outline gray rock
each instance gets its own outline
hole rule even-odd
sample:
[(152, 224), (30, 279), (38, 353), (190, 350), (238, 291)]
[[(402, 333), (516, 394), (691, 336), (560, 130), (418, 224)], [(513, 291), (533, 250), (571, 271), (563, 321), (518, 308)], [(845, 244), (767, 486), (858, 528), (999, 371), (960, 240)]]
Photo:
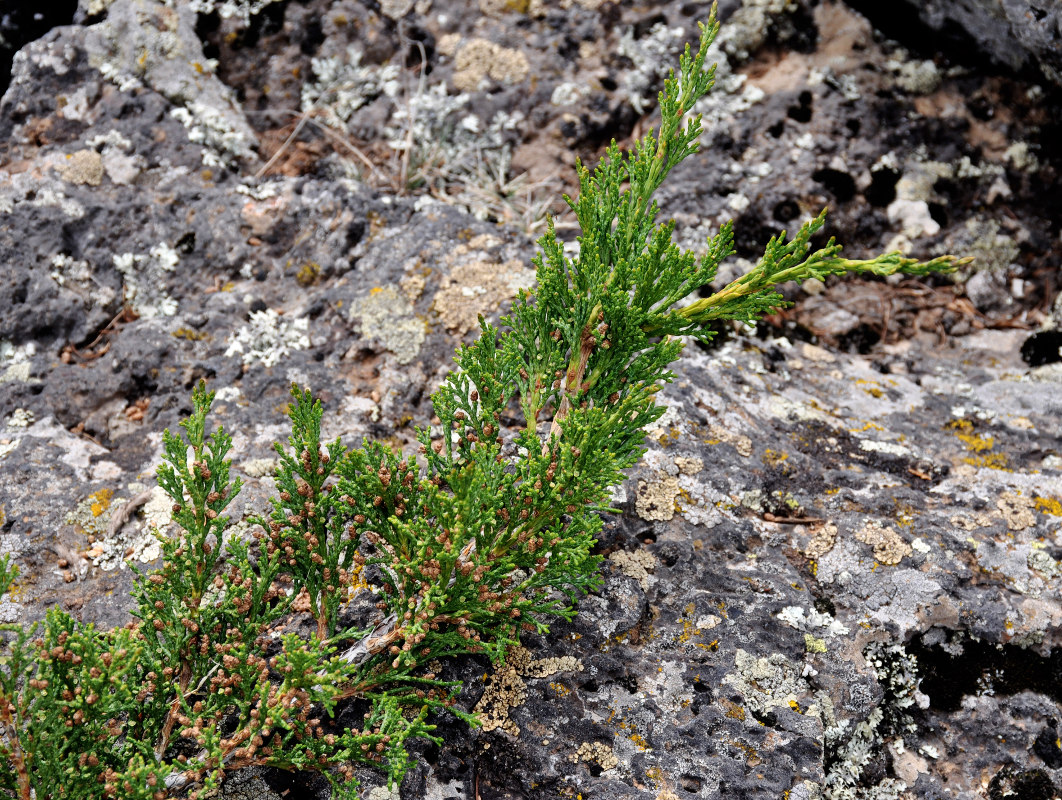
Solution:
[[(1059, 174), (1057, 160), (1017, 82), (1007, 120), (971, 120), (960, 100), (975, 91), (1003, 102), (992, 80), (938, 75), (940, 90), (892, 64), (897, 54), (842, 4), (727, 4), (734, 43), (721, 50), (719, 96), (704, 108), (707, 151), (678, 170), (660, 199), (686, 246), (699, 246), (721, 220), (736, 215), (740, 256), (752, 259), (768, 237), (831, 204), (833, 233), (867, 251), (899, 246), (919, 256), (976, 246), (1032, 288), (1015, 298), (1010, 284), (863, 283), (784, 289), (797, 308), (707, 350), (690, 346), (660, 399), (667, 409), (605, 524), (601, 589), (580, 601), (578, 617), (526, 642), (501, 669), (471, 658), (445, 665), (470, 710), (502, 685), (521, 686), (520, 702), (493, 702), (482, 730), (440, 717), (441, 748), (424, 748), (401, 797), (654, 798), (971, 796), (1036, 769), (1058, 783), (1062, 761), (1050, 747), (1060, 714), (1055, 674), (1060, 644), (1060, 371), (1021, 363), (1022, 330), (984, 328), (1035, 308), (1057, 249), (1057, 212), (1037, 194)], [(430, 396), (481, 313), (496, 319), (520, 284), (531, 280), (522, 190), (466, 170), (472, 155), (507, 153), (529, 170), (565, 170), (575, 149), (592, 162), (603, 140), (631, 135), (636, 86), (651, 95), (660, 77), (652, 53), (673, 51), (694, 27), (678, 3), (642, 10), (586, 4), (525, 15), (485, 2), (480, 16), (444, 3), (395, 21), (355, 4), (280, 4), (249, 46), (245, 22), (226, 17), (199, 43), (190, 12), (139, 0), (115, 0), (94, 25), (59, 28), (21, 51), (0, 109), (0, 309), (0, 547), (23, 569), (22, 593), (0, 600), (0, 620), (35, 619), (58, 603), (82, 620), (112, 626), (129, 621), (130, 561), (146, 570), (155, 556), (149, 526), (170, 530), (165, 503), (151, 493), (162, 437), (188, 412), (190, 388), (203, 377), (219, 392), (213, 419), (234, 435), (234, 470), (246, 483), (232, 510), (241, 522), (264, 506), (290, 382), (309, 385), (326, 405), (325, 434), (355, 445), (366, 435), (411, 447), (411, 424), (431, 420)], [(524, 52), (531, 78), (487, 71), (443, 122), (476, 118), (457, 139), (426, 139), (447, 182), (430, 184), (437, 197), (401, 195), (351, 179), (360, 162), (337, 136), (376, 136), (365, 147), (384, 177), (395, 164), (383, 126), (412, 100), (384, 89), (386, 73), (401, 76), (414, 23), (432, 64), (433, 115), (455, 99), (456, 47), (474, 38)], [(326, 135), (308, 121), (259, 180), (255, 138), (270, 159), (295, 128), (275, 128), (327, 66), (311, 59), (335, 59), (369, 102)], [(245, 772), (228, 781), (229, 796), (271, 798), (263, 773)], [(218, 71), (192, 69), (206, 47), (218, 54)], [(500, 109), (524, 116), (507, 127), (488, 130)], [(376, 773), (362, 773), (375, 796), (388, 797)], [(358, 67), (343, 59), (349, 45), (365, 46)], [(324, 114), (343, 110), (338, 98), (314, 107)], [(893, 201), (918, 214), (889, 218)], [(243, 88), (241, 107), (221, 79)]]
[[(932, 0), (917, 3), (906, 0), (904, 4), (934, 33), (955, 39), (960, 32), (967, 40), (965, 44), (976, 48), (977, 52), (1015, 71), (1038, 65), (1046, 78), (1058, 85), (1062, 85), (1062, 9), (1053, 0), (966, 0), (959, 2)], [(870, 16), (877, 16), (883, 9), (861, 0), (857, 0), (853, 6), (867, 11)]]

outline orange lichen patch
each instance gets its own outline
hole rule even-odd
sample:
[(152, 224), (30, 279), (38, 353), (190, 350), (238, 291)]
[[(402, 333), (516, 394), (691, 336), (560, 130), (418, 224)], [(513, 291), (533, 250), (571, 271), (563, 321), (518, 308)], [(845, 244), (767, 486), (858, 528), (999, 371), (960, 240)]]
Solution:
[(352, 602), (357, 594), (361, 591), (371, 589), (370, 584), (364, 579), (363, 572), (363, 565), (355, 563), (346, 572), (345, 578), (347, 595), (345, 599), (347, 603)]
[(732, 740), (727, 743), (738, 749), (745, 753), (747, 766), (752, 767), (762, 763), (762, 759), (759, 755), (755, 747), (740, 741)]
[(90, 495), (90, 509), (93, 517), (99, 517), (109, 510), (114, 493), (113, 489), (105, 488)]
[(778, 451), (768, 448), (764, 453), (762, 457), (762, 462), (772, 467), (777, 467), (789, 458), (788, 454), (784, 452)]
[(658, 786), (665, 785), (666, 779), (663, 770), (658, 766), (652, 766), (645, 770), (645, 777), (654, 782)]
[(696, 634), (697, 629), (691, 617), (695, 612), (695, 605), (691, 603), (685, 607), (684, 612), (680, 620), (682, 627), (682, 631), (675, 640), (680, 644), (686, 644)]
[(1062, 516), (1062, 503), (1058, 499), (1041, 497), (1035, 497), (1034, 500), (1036, 510), (1048, 514), (1055, 516)]
[(746, 712), (743, 706), (737, 704), (724, 698), (719, 701), (725, 710), (725, 717), (733, 719), (743, 721), (746, 719)]
[(1009, 462), (1007, 456), (1001, 453), (995, 453), (982, 456), (967, 457), (963, 459), (963, 463), (979, 468), (985, 468), (1003, 471), (1010, 471), (1008, 467)]
[(208, 340), (212, 337), (208, 332), (202, 331), (197, 331), (187, 327), (181, 327), (171, 333), (173, 337), (190, 341), (201, 341)]
[(638, 748), (644, 752), (651, 751), (652, 747), (648, 743), (641, 735), (635, 732), (630, 734), (628, 737)]
[(864, 379), (857, 379), (855, 383), (862, 388), (863, 391), (876, 399), (883, 397), (884, 393), (877, 382)]
[(958, 433), (957, 436), (971, 452), (979, 453), (991, 450), (995, 446), (994, 437), (990, 436), (981, 436), (976, 434)]
[(953, 430), (967, 451), (974, 454), (963, 458), (961, 462), (977, 468), (986, 468), (1000, 470), (1007, 470), (1009, 461), (1006, 454), (990, 452), (995, 445), (994, 436), (979, 435), (975, 432), (973, 423), (967, 419), (957, 419), (947, 424), (946, 428)]
[(613, 707), (610, 711), (607, 721), (609, 723), (615, 722), (618, 728), (627, 734), (627, 738), (635, 744), (638, 748), (644, 752), (652, 751), (652, 748), (644, 738), (637, 730), (635, 724), (627, 721), (621, 717), (617, 717), (617, 711)]
[(872, 430), (884, 432), (885, 428), (879, 424), (869, 421), (867, 421), (861, 428), (850, 428), (848, 429), (850, 433), (861, 433), (870, 430)]
[(678, 427), (673, 427), (669, 430), (664, 432), (659, 435), (655, 440), (663, 447), (665, 447), (676, 442), (681, 438), (682, 432)]
[(321, 266), (318, 263), (310, 261), (303, 264), (296, 273), (295, 277), (297, 282), (302, 286), (307, 287), (314, 285), (320, 277), (322, 272)]
[(957, 419), (947, 424), (946, 428), (953, 430), (957, 438), (964, 443), (965, 448), (972, 452), (984, 452), (990, 450), (994, 447), (994, 436), (982, 436), (975, 433), (973, 423), (967, 419)]
[(894, 499), (894, 504), (896, 508), (896, 524), (900, 527), (913, 527), (917, 512), (915, 508), (909, 504)]

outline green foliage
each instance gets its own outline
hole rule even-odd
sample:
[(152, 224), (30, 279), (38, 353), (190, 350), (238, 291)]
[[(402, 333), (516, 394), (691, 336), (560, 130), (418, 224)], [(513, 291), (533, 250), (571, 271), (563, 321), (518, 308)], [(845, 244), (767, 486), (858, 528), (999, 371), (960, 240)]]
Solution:
[[(709, 340), (713, 320), (755, 320), (784, 304), (776, 284), (851, 272), (926, 274), (955, 267), (950, 256), (922, 263), (891, 254), (865, 261), (844, 260), (833, 242), (809, 255), (810, 239), (824, 224), (823, 214), (804, 225), (793, 239), (773, 238), (756, 268), (712, 296), (684, 305), (732, 252), (732, 226), (724, 225), (700, 259), (672, 243), (673, 222), (658, 224), (654, 193), (673, 168), (699, 148), (700, 119), (685, 115), (711, 87), (715, 68), (704, 69), (705, 54), (718, 29), (713, 12), (695, 53), (688, 47), (661, 93), (661, 125), (625, 154), (614, 144), (593, 172), (579, 164), (580, 196), (568, 201), (582, 227), (579, 256), (568, 258), (551, 225), (539, 243), (536, 290), (522, 292), (498, 328), (481, 320), (480, 337), (455, 353), (456, 367), (432, 398), (442, 429), (419, 428), (420, 452), (405, 454), (371, 441), (354, 450), (321, 441), (322, 408), (308, 391), (292, 387), (289, 447), (277, 444), (276, 496), (248, 538), (224, 514), (241, 487), (230, 475), (231, 438), (220, 428), (208, 435), (206, 420), (214, 394), (198, 386), (182, 434), (166, 431), (158, 482), (171, 499), (177, 538), (160, 535), (162, 566), (135, 583), (135, 623), (110, 633), (82, 625), (55, 608), (41, 626), (1, 625), (0, 754), (15, 769), (0, 773), (0, 798), (205, 797), (233, 770), (253, 764), (325, 773), (339, 796), (354, 797), (353, 765), (378, 765), (397, 783), (409, 768), (411, 739), (436, 740), (429, 718), (446, 710), (474, 723), (473, 717), (454, 707), (459, 686), (438, 679), (439, 659), (478, 652), (500, 662), (525, 630), (546, 632), (552, 618), (571, 616), (579, 596), (599, 584), (594, 546), (611, 490), (644, 452), (644, 429), (663, 413), (654, 402), (683, 346), (680, 335)], [(376, 617), (362, 629), (340, 630), (339, 609), (353, 597), (375, 604)], [(334, 713), (342, 706), (361, 712), (360, 727), (339, 724)], [(0, 561), (0, 595), (12, 587), (16, 574), (6, 558)], [(309, 615), (313, 632), (296, 636), (298, 615)], [(518, 406), (523, 417), (514, 425), (507, 415)]]

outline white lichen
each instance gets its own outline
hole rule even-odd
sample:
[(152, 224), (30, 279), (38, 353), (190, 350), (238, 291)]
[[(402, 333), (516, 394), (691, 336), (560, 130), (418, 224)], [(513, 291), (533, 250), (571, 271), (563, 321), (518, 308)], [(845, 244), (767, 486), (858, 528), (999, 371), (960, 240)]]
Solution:
[[(269, 6), (282, 0), (180, 0), (187, 3), (196, 14), (207, 15), (217, 13), (221, 18), (238, 20), (244, 25), (248, 25), (253, 17), (260, 13)], [(179, 0), (163, 0), (166, 5), (176, 7)]]
[(310, 344), (308, 333), (309, 320), (305, 317), (294, 319), (283, 317), (273, 309), (251, 312), (248, 323), (242, 326), (230, 336), (226, 356), (240, 355), (245, 366), (257, 364), (267, 368), (275, 365), (294, 352), (308, 348)]
[(112, 256), (114, 266), (123, 276), (125, 302), (142, 318), (153, 318), (161, 316), (173, 316), (177, 310), (177, 302), (166, 290), (167, 275), (174, 272), (179, 261), (179, 253), (163, 241), (152, 248), (148, 254), (124, 253)]
[(655, 107), (656, 98), (653, 92), (662, 85), (685, 42), (685, 31), (681, 28), (671, 28), (663, 23), (657, 23), (641, 39), (636, 39), (632, 27), (623, 31), (617, 50), (618, 54), (630, 60), (634, 67), (623, 72), (622, 92), (636, 112), (643, 114)]
[(32, 364), (32, 359), (36, 352), (36, 345), (32, 342), (28, 342), (22, 345), (16, 345), (7, 340), (0, 339), (0, 385), (12, 381), (26, 382), (30, 380)]
[(343, 129), (356, 111), (381, 94), (394, 98), (400, 90), (399, 69), (395, 66), (361, 66), (362, 52), (351, 45), (346, 51), (346, 59), (333, 56), (312, 59), (311, 64), (315, 80), (304, 83), (301, 95), (302, 110), (307, 113), (313, 113), (333, 127)]
[(35, 422), (35, 416), (32, 411), (22, 408), (15, 408), (5, 420), (5, 426), (10, 429), (22, 429), (29, 428)]

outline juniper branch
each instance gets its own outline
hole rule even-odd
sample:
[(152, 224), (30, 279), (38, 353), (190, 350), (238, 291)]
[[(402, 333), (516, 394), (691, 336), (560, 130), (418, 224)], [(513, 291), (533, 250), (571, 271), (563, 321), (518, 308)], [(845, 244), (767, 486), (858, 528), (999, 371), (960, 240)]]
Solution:
[[(419, 453), (407, 455), (372, 441), (353, 451), (321, 439), (322, 406), (304, 389), (292, 387), (290, 447), (278, 446), (277, 495), (250, 544), (232, 535), (224, 512), (241, 487), (229, 475), (231, 439), (221, 428), (208, 435), (206, 421), (213, 395), (200, 385), (182, 435), (166, 432), (159, 484), (171, 497), (178, 538), (160, 537), (164, 565), (135, 584), (137, 625), (107, 633), (79, 624), (58, 609), (50, 612), (36, 641), (33, 628), (0, 625), (6, 659), (0, 662), (0, 755), (14, 764), (14, 773), (0, 774), (0, 797), (165, 798), (180, 792), (199, 798), (213, 792), (229, 771), (251, 765), (322, 771), (339, 797), (354, 797), (353, 763), (377, 765), (399, 783), (411, 763), (407, 744), (417, 738), (437, 741), (430, 715), (448, 711), (474, 724), (474, 717), (455, 706), (460, 686), (436, 676), (438, 659), (478, 652), (500, 662), (525, 631), (545, 632), (554, 618), (570, 618), (581, 595), (600, 584), (594, 548), (611, 491), (643, 454), (645, 429), (663, 413), (655, 401), (683, 348), (683, 336), (709, 340), (715, 320), (753, 321), (785, 304), (777, 284), (851, 273), (923, 275), (952, 269), (967, 261), (946, 256), (922, 262), (893, 253), (866, 260), (845, 259), (834, 241), (811, 253), (810, 238), (824, 226), (825, 212), (801, 226), (792, 240), (774, 236), (755, 269), (708, 297), (687, 303), (733, 252), (733, 225), (725, 223), (699, 258), (672, 242), (673, 222), (660, 223), (654, 194), (675, 166), (699, 151), (701, 118), (688, 114), (715, 80), (704, 60), (719, 27), (713, 9), (694, 52), (688, 45), (660, 94), (660, 122), (626, 154), (613, 142), (594, 170), (578, 164), (579, 196), (566, 199), (582, 229), (578, 256), (568, 257), (551, 221), (535, 258), (537, 287), (521, 292), (499, 327), (481, 320), (478, 340), (457, 350), (454, 369), (431, 398), (442, 429), (418, 428)], [(370, 598), (378, 614), (361, 630), (337, 631), (339, 606), (352, 595)], [(268, 633), (302, 608), (314, 619), (314, 634), (272, 640)], [(366, 709), (360, 728), (339, 726), (334, 711), (354, 699)], [(11, 587), (15, 572), (0, 558), (0, 595)], [(509, 427), (512, 407), (524, 417)]]

